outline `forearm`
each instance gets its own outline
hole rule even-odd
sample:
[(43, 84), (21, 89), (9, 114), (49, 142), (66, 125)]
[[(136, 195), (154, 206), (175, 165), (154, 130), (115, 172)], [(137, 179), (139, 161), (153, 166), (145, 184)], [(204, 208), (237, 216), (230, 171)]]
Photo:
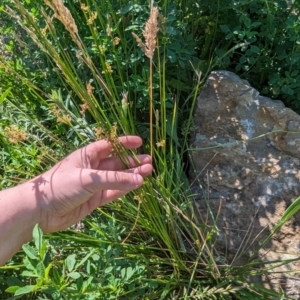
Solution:
[(0, 192), (0, 265), (3, 265), (9, 259), (21, 248), (23, 244), (31, 240), (32, 236), (32, 231), (35, 224), (38, 223), (38, 218), (39, 214), (37, 210), (37, 201), (35, 193), (30, 188), (29, 182)]

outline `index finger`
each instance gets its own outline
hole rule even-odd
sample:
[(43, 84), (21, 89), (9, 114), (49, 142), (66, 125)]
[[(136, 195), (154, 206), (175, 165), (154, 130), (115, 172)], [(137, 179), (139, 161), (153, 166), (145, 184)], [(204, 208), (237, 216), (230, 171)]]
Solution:
[[(108, 157), (111, 153), (113, 149), (113, 147), (109, 141), (105, 140), (100, 140), (89, 145), (81, 150), (85, 149), (85, 153), (81, 153), (81, 155), (85, 156), (90, 160), (90, 164), (94, 167), (97, 168), (101, 160)], [(137, 136), (121, 136), (123, 137), (119, 137), (119, 140), (122, 145), (127, 149), (134, 149), (139, 148), (142, 144), (143, 143), (141, 138)]]

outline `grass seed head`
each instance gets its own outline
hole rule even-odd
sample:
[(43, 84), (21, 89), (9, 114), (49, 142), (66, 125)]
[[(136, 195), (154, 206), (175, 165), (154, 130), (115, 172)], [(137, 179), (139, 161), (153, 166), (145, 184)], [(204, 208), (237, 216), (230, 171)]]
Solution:
[(81, 108), (80, 113), (82, 115), (84, 115), (87, 109), (88, 110), (89, 109), (89, 105), (85, 103), (83, 104), (81, 104), (80, 107)]
[(108, 24), (106, 31), (106, 32), (108, 36), (112, 36), (112, 29)]
[(110, 129), (107, 132), (106, 136), (106, 140), (111, 144), (112, 148), (112, 154), (114, 155), (121, 154), (124, 148), (123, 147), (119, 140), (118, 135), (118, 126), (116, 122), (114, 122)]
[(78, 29), (73, 17), (71, 13), (67, 7), (64, 4), (62, 0), (45, 0), (45, 4), (50, 7), (53, 11), (54, 13), (54, 17), (58, 19), (65, 27), (69, 32), (70, 33), (73, 40), (76, 44), (79, 42), (77, 37), (78, 31)]
[(82, 11), (88, 11), (86, 12), (90, 11), (90, 7), (83, 3), (80, 3), (80, 8), (81, 6)]
[(64, 114), (62, 115), (57, 117), (57, 122), (59, 123), (63, 123), (68, 125), (71, 126), (71, 119), (70, 115)]
[(94, 134), (95, 132), (96, 140), (100, 140), (106, 138), (106, 133), (105, 129), (104, 129), (100, 127), (95, 127), (97, 128), (93, 128)]
[(87, 24), (90, 25), (92, 25), (97, 18), (98, 14), (97, 12), (91, 12), (89, 19), (87, 20)]
[(84, 64), (84, 59), (83, 59), (81, 51), (76, 50), (78, 51), (75, 52), (76, 57), (81, 64)]
[(104, 55), (106, 51), (106, 48), (104, 46), (100, 45), (99, 47), (99, 51), (101, 55)]
[(138, 45), (145, 54), (146, 54), (146, 46), (143, 42), (138, 36), (138, 35), (133, 32), (132, 33), (132, 34), (136, 41)]
[(159, 12), (157, 7), (153, 7), (151, 10), (150, 16), (143, 31), (143, 35), (145, 39), (145, 43), (147, 50), (145, 53), (148, 58), (153, 58), (156, 46), (156, 42), (157, 34), (159, 29), (158, 24), (158, 16)]
[(121, 104), (122, 102), (122, 107), (128, 107), (129, 104), (128, 99), (128, 91), (124, 91), (123, 93), (122, 91), (122, 97)]
[(157, 34), (159, 30), (159, 26), (158, 22), (159, 12), (157, 7), (152, 7), (150, 14), (150, 16), (147, 22), (143, 31), (143, 36), (145, 40), (145, 42), (143, 42), (133, 31), (132, 35), (136, 40), (138, 44), (138, 45), (148, 58), (152, 59), (155, 51)]
[(139, 195), (136, 195), (132, 198), (135, 198), (133, 199), (139, 202), (141, 202), (141, 199)]
[(126, 91), (122, 92), (121, 106), (122, 110), (123, 116), (127, 116), (128, 108), (129, 104), (128, 99), (128, 92), (124, 92)]
[(113, 41), (113, 45), (116, 46), (120, 43), (121, 39), (118, 37), (114, 37)]
[(89, 81), (86, 86), (87, 92), (89, 96), (92, 96), (93, 94), (93, 90), (95, 89), (91, 84)]
[(113, 72), (113, 70), (110, 63), (106, 62), (105, 63), (105, 68), (102, 72), (102, 74), (112, 74)]
[(166, 141), (164, 140), (162, 140), (156, 143), (157, 147), (165, 147), (166, 143)]
[(48, 28), (48, 24), (43, 28), (42, 27), (41, 32), (44, 37), (46, 37)]
[(9, 142), (13, 143), (15, 144), (19, 142), (24, 141), (27, 139), (27, 134), (16, 126), (17, 125), (12, 125), (4, 128), (4, 133), (7, 138), (8, 138)]

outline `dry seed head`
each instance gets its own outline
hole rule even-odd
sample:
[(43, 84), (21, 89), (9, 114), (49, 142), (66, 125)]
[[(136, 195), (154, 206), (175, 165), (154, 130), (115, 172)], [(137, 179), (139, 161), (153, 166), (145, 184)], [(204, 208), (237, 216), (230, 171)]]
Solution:
[(56, 107), (52, 107), (51, 109), (50, 107), (50, 111), (57, 117), (60, 115), (61, 111), (60, 109)]
[(106, 16), (107, 20), (107, 27), (106, 32), (108, 36), (112, 36), (112, 32), (113, 32), (112, 26), (111, 23), (112, 25), (111, 17), (108, 13)]
[(106, 137), (105, 130), (103, 128), (97, 127), (93, 129), (94, 132), (97, 140), (100, 140)]
[(77, 43), (79, 42), (77, 37), (78, 31), (78, 29), (70, 11), (69, 10), (64, 4), (62, 0), (45, 0), (45, 4), (50, 7), (53, 11), (54, 13), (54, 17), (58, 19), (65, 27), (69, 32), (74, 42)]
[(112, 35), (112, 29), (108, 24), (106, 31), (107, 35), (110, 36)]
[(145, 54), (146, 54), (146, 50), (147, 50), (146, 46), (140, 38), (133, 32), (132, 33), (132, 34), (136, 41), (138, 45)]
[(6, 137), (7, 137), (10, 142), (15, 144), (21, 141), (23, 141), (27, 139), (27, 134), (23, 131), (19, 129), (16, 125), (12, 125), (4, 128), (4, 133)]
[(80, 112), (83, 116), (85, 114), (86, 110), (90, 109), (89, 108), (89, 105), (85, 103), (83, 104), (81, 104), (80, 107), (81, 108)]
[(146, 23), (145, 27), (143, 31), (143, 35), (145, 40), (145, 44), (135, 33), (132, 33), (138, 44), (138, 45), (148, 58), (152, 59), (155, 51), (156, 45), (156, 41), (158, 30), (159, 30), (158, 21), (159, 12), (157, 7), (152, 7), (148, 21)]
[(112, 68), (110, 64), (111, 63), (105, 62), (105, 67), (106, 69), (102, 71), (102, 74), (112, 74), (113, 72)]
[(165, 147), (166, 143), (166, 141), (165, 140), (161, 140), (161, 141), (156, 143), (157, 147)]
[(122, 92), (122, 98), (121, 103), (122, 111), (124, 116), (127, 116), (127, 112), (129, 104), (128, 99), (128, 92)]
[(71, 125), (71, 119), (70, 115), (64, 114), (63, 114), (62, 110), (61, 110), (57, 107), (54, 107), (50, 108), (50, 111), (56, 116), (58, 124), (59, 123), (63, 123), (69, 125)]
[(47, 14), (43, 8), (42, 9), (42, 14), (45, 19), (46, 26), (43, 28), (41, 30), (42, 35), (45, 37), (47, 36), (47, 31), (52, 32), (53, 30), (53, 16), (51, 17)]
[(113, 155), (119, 153), (122, 148), (122, 146), (118, 138), (117, 131), (117, 123), (115, 122), (110, 129), (106, 137), (107, 141), (111, 144), (112, 148), (112, 153)]
[(75, 54), (77, 59), (78, 59), (78, 60), (82, 65), (84, 62), (84, 60), (83, 60), (81, 51), (76, 50)]
[(57, 122), (59, 123), (63, 123), (69, 125), (71, 125), (71, 117), (69, 115), (65, 114), (64, 115), (58, 116), (57, 117)]
[(87, 25), (92, 25), (95, 19), (97, 18), (98, 14), (97, 12), (91, 12), (90, 17), (87, 22)]
[(121, 39), (119, 37), (115, 37), (113, 40), (113, 45), (116, 46), (119, 44)]
[(101, 139), (105, 139), (111, 144), (112, 148), (112, 153), (115, 153), (117, 149), (119, 149), (121, 144), (118, 138), (117, 131), (117, 123), (115, 123), (111, 126), (110, 130), (108, 130), (101, 128), (95, 128), (92, 130), (96, 133), (95, 134), (97, 140)]
[(93, 90), (95, 89), (91, 84), (89, 81), (86, 86), (87, 92), (89, 96), (92, 96), (93, 94)]
[(155, 51), (157, 34), (159, 29), (158, 26), (158, 8), (156, 7), (152, 7), (149, 19), (146, 23), (145, 29), (143, 31), (143, 35), (145, 39), (146, 50), (145, 55), (149, 58), (153, 58), (154, 52)]
[(100, 45), (99, 47), (99, 51), (101, 55), (104, 55), (106, 50), (106, 48)]
[[(139, 202), (142, 202), (145, 197), (145, 193), (143, 189), (139, 189), (134, 196), (133, 199)], [(145, 185), (145, 182), (144, 183)]]
[(90, 57), (91, 56), (85, 55), (85, 63), (91, 68), (93, 68), (93, 63)]
[(141, 199), (139, 195), (136, 195), (132, 198), (135, 198), (133, 199), (139, 202), (141, 202)]
[(158, 9), (157, 7), (153, 7), (151, 11), (150, 16), (146, 24), (144, 31), (143, 30), (143, 35), (145, 39), (145, 44), (147, 48), (147, 52), (145, 53), (147, 57), (152, 58), (155, 50), (156, 44), (157, 33), (159, 29), (158, 26)]
[(117, 130), (117, 124), (118, 123), (114, 122), (111, 128), (108, 139), (109, 139), (109, 141), (113, 142), (111, 143), (115, 142), (116, 138), (118, 141)]
[(90, 9), (90, 7), (83, 3), (81, 3), (80, 6), (83, 11), (89, 11)]
[(123, 92), (122, 93), (122, 97), (121, 104), (122, 102), (122, 107), (127, 107), (129, 105), (128, 98), (128, 93), (129, 92), (125, 91)]
[(41, 29), (41, 32), (44, 37), (46, 37), (48, 28), (48, 25), (45, 26), (45, 27)]

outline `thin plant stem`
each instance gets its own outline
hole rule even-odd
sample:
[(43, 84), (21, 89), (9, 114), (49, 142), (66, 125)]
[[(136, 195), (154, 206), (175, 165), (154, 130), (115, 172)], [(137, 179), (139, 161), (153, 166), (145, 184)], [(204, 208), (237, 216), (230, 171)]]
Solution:
[(150, 103), (149, 112), (150, 114), (149, 119), (150, 129), (149, 127), (150, 133), (150, 154), (152, 157), (153, 153), (153, 90), (152, 86), (153, 86), (152, 80), (153, 82), (152, 75), (152, 71), (153, 61), (151, 57), (150, 60), (150, 70), (149, 87), (149, 93)]

